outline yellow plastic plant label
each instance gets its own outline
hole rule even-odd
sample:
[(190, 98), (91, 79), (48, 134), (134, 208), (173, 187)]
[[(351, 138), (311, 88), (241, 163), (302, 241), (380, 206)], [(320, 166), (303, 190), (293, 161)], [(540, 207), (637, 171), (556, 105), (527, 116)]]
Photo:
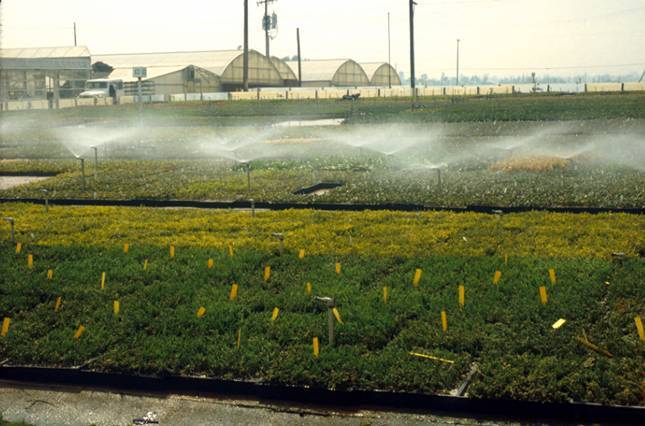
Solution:
[(638, 314), (634, 319), (637, 330), (641, 341), (645, 341), (645, 332), (641, 318)]
[(311, 282), (307, 282), (306, 285), (306, 292), (308, 296), (311, 296), (312, 294), (312, 284)]
[(118, 316), (120, 312), (120, 301), (118, 300), (114, 300), (113, 303), (113, 311), (115, 316)]
[(169, 250), (169, 256), (172, 258), (174, 258), (175, 254), (175, 245), (173, 244), (171, 244)]
[(386, 303), (388, 302), (389, 294), (389, 288), (387, 287), (383, 287), (383, 299), (384, 303)]
[(279, 309), (280, 308), (276, 307), (273, 309), (272, 316), (271, 320), (274, 321), (278, 318), (279, 313)]
[(47, 274), (47, 278), (48, 280), (52, 280), (53, 278), (54, 273), (53, 269), (48, 269)]
[(106, 279), (106, 272), (102, 272), (101, 275), (100, 283), (101, 289), (105, 289)]
[(418, 268), (415, 271), (415, 273), (413, 279), (413, 284), (416, 288), (419, 285), (422, 277), (422, 269)]
[(338, 323), (343, 324), (343, 322), (340, 313), (338, 309), (334, 307), (333, 309), (332, 307), (332, 312), (334, 316), (338, 322)]
[(266, 265), (263, 272), (263, 280), (266, 282), (268, 282), (270, 278), (271, 274), (271, 267), (268, 265)]
[(84, 332), (85, 331), (85, 327), (81, 324), (76, 331), (74, 335), (75, 340), (76, 339), (79, 339)]
[(540, 300), (543, 305), (546, 305), (548, 301), (548, 299), (547, 290), (545, 286), (542, 286), (539, 288)]
[(29, 269), (33, 269), (33, 254), (28, 254), (27, 261), (27, 265)]
[(127, 254), (129, 251), (129, 244), (127, 243), (125, 243), (123, 247), (123, 252)]
[(206, 309), (203, 307), (199, 307), (196, 313), (196, 315), (198, 318), (202, 318), (205, 314), (206, 313)]
[(566, 322), (566, 320), (564, 319), (558, 319), (552, 326), (552, 328), (557, 330), (558, 329), (563, 326)]
[(313, 355), (314, 357), (318, 357), (319, 355), (319, 341), (318, 337), (313, 337)]
[(231, 287), (230, 295), (229, 296), (229, 300), (233, 301), (234, 300), (237, 298), (238, 292), (238, 284), (234, 283), (233, 283)]
[(58, 312), (60, 310), (62, 302), (62, 297), (60, 296), (58, 296), (55, 302), (55, 304), (54, 308), (55, 312)]
[(229, 257), (233, 257), (234, 254), (233, 245), (230, 241), (227, 245), (228, 249), (228, 253)]
[(15, 252), (16, 254), (20, 254), (22, 250), (22, 243), (17, 243), (16, 246)]
[(208, 269), (212, 269), (214, 266), (214, 260), (211, 258), (209, 258), (207, 262), (207, 265)]
[(143, 270), (146, 271), (148, 270), (149, 263), (148, 259), (145, 259), (143, 265)]
[(552, 285), (555, 285), (557, 281), (556, 273), (555, 269), (551, 268), (549, 270), (549, 278)]
[(304, 249), (300, 249), (298, 254), (298, 258), (300, 259), (304, 259), (305, 255), (305, 251)]
[(335, 265), (335, 270), (336, 274), (340, 274), (341, 272), (341, 264), (340, 262), (336, 262)]
[(448, 327), (447, 318), (447, 316), (445, 310), (442, 310), (441, 313), (441, 320), (442, 328), (443, 332), (446, 332)]
[(2, 326), (0, 334), (3, 337), (7, 336), (9, 329), (11, 321), (11, 318), (7, 317), (6, 316), (3, 320)]
[(492, 281), (494, 285), (495, 285), (499, 284), (502, 275), (501, 271), (497, 270), (494, 274), (493, 281)]
[(241, 328), (238, 328), (237, 332), (236, 341), (236, 347), (239, 349), (241, 346)]
[(462, 307), (464, 307), (465, 303), (465, 289), (464, 285), (459, 285), (458, 290), (458, 297), (459, 305)]

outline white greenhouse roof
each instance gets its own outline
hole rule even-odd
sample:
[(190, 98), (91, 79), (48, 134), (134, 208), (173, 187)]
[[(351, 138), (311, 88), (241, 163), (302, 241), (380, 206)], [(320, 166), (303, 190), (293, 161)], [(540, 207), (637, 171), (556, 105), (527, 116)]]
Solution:
[(182, 69), (191, 65), (206, 69), (220, 76), (231, 62), (239, 56), (243, 54), (243, 50), (226, 50), (224, 51), (169, 52), (124, 54), (96, 55), (92, 57), (93, 63), (102, 62), (111, 66), (117, 69), (141, 66), (149, 68), (148, 73), (153, 69), (157, 68), (176, 69)]
[(0, 49), (0, 57), (5, 58), (38, 59), (43, 58), (79, 58), (90, 57), (90, 53), (88, 48), (84, 46), (69, 46), (65, 47), (49, 47), (27, 48), (14, 48)]
[(388, 66), (389, 64), (385, 62), (372, 62), (370, 63), (360, 63), (361, 66), (367, 75), (371, 82), (375, 74), (380, 68), (384, 66)]
[(67, 47), (50, 47), (28, 48), (18, 48), (0, 49), (0, 68), (8, 70), (88, 70), (91, 68), (90, 53), (87, 47), (81, 46), (71, 46)]
[[(186, 69), (188, 66), (170, 67), (155, 66), (153, 67), (147, 67), (147, 77), (142, 80), (146, 80), (162, 76)], [(110, 79), (120, 79), (124, 81), (135, 81), (138, 79), (133, 77), (133, 67), (124, 67), (120, 68), (115, 68), (109, 76)]]
[[(327, 60), (301, 60), (302, 74), (302, 81), (333, 81), (334, 76), (341, 66), (351, 59), (331, 59)], [(290, 61), (286, 64), (293, 70), (298, 70), (298, 61)]]

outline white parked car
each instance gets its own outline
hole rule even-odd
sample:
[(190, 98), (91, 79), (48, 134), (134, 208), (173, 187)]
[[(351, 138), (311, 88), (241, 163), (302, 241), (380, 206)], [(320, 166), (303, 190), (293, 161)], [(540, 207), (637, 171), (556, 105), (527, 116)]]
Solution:
[(109, 97), (113, 98), (114, 104), (118, 103), (124, 91), (123, 86), (123, 81), (115, 79), (92, 79), (85, 82), (85, 90), (78, 96), (81, 98), (105, 98)]

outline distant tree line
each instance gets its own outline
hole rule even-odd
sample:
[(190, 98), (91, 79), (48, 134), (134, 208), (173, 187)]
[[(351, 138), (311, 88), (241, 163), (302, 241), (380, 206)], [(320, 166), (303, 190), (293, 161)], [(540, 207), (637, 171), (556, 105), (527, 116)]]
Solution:
[[(564, 76), (545, 74), (535, 74), (535, 82), (540, 85), (570, 83), (574, 84), (593, 83), (628, 82), (638, 82), (641, 74), (634, 73), (616, 75), (612, 74), (582, 74), (570, 76)], [(459, 75), (459, 85), (468, 86), (506, 84), (534, 84), (533, 77), (531, 74), (524, 74), (500, 77), (486, 73), (481, 75)], [(440, 78), (430, 78), (427, 74), (423, 74), (416, 80), (418, 86), (449, 86), (457, 84), (455, 76), (449, 76), (442, 72)], [(410, 79), (406, 77), (404, 73), (400, 72), (402, 84), (406, 85), (410, 85)]]

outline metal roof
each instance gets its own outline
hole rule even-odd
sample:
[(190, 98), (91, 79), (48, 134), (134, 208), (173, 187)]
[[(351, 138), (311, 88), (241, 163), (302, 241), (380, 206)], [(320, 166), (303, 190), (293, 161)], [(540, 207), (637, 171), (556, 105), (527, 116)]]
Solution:
[(227, 50), (223, 51), (170, 52), (124, 54), (96, 55), (92, 57), (93, 62), (103, 62), (117, 69), (141, 66), (147, 67), (149, 76), (152, 71), (153, 73), (155, 68), (176, 69), (182, 69), (190, 65), (199, 66), (221, 76), (230, 63), (243, 54), (242, 50)]
[(89, 70), (91, 66), (89, 49), (84, 46), (70, 46), (67, 47), (16, 48), (0, 49), (0, 68), (10, 70)]
[[(305, 60), (301, 61), (302, 71), (302, 82), (308, 81), (310, 82), (319, 81), (332, 81), (336, 73), (340, 67), (349, 61), (352, 61), (349, 59), (329, 59), (325, 60)], [(292, 70), (298, 69), (298, 61), (288, 61), (287, 64)]]

